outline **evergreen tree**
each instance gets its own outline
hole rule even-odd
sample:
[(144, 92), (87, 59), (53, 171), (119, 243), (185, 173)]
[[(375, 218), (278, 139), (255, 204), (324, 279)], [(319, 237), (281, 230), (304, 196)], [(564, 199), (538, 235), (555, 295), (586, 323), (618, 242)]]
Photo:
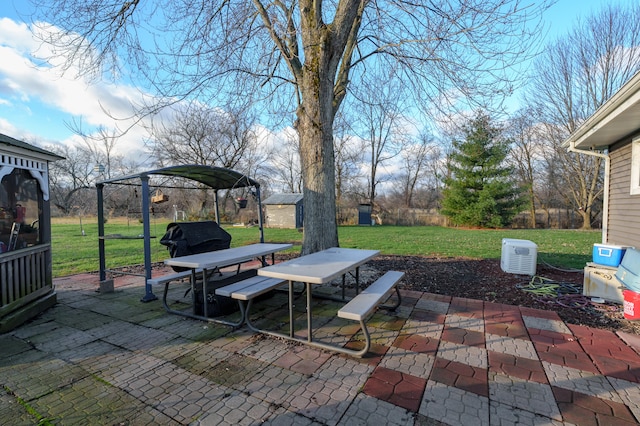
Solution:
[(444, 180), (445, 188), (443, 192), (442, 211), (456, 225), (497, 228), (507, 225), (518, 212), (524, 201), (522, 191), (514, 180), (515, 174), (513, 168), (504, 165), (509, 149), (510, 141), (503, 136), (503, 129), (492, 123), (489, 116), (481, 112), (463, 128), (465, 140), (454, 140), (449, 176)]

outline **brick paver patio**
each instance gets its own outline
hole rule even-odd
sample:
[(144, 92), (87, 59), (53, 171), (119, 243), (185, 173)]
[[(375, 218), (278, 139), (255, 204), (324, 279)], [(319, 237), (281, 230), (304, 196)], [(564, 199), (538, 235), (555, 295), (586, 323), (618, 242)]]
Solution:
[[(140, 303), (144, 288), (141, 278), (123, 277), (116, 279), (115, 293), (99, 294), (96, 275), (86, 274), (57, 279), (58, 304), (30, 323), (0, 337), (0, 419), (13, 425), (32, 425), (44, 420), (55, 425), (156, 425), (160, 424), (231, 425), (273, 424), (278, 425), (491, 425), (526, 424), (631, 425), (640, 422), (640, 361), (638, 337), (563, 323), (556, 313), (423, 293), (403, 291), (403, 305), (393, 315), (381, 310), (371, 319), (372, 353), (362, 360), (215, 324), (210, 324), (165, 313), (159, 301)], [(314, 319), (318, 337), (356, 347), (360, 344), (355, 323), (335, 317), (339, 303), (319, 300)], [(286, 295), (279, 293), (257, 305), (255, 323), (274, 328), (287, 328)], [(169, 297), (172, 306), (188, 308), (187, 284), (174, 285)], [(296, 304), (301, 329), (304, 324), (304, 301)]]

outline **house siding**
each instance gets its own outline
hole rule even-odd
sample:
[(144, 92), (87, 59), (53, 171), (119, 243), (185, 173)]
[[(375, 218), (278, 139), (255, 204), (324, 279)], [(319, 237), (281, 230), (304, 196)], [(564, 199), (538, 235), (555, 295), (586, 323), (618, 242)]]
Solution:
[(610, 156), (609, 202), (608, 209), (608, 222), (606, 239), (609, 244), (640, 247), (640, 195), (630, 195), (631, 155), (630, 139), (613, 147)]

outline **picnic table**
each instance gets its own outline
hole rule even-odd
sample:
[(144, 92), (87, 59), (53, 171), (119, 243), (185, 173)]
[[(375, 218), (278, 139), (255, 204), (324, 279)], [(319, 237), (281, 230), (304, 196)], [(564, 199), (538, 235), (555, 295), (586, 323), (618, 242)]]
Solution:
[[(194, 292), (198, 275), (202, 273), (202, 295), (206, 298), (207, 291), (206, 287), (208, 273), (229, 266), (240, 265), (258, 258), (265, 264), (264, 258), (271, 255), (272, 265), (275, 259), (275, 253), (293, 247), (288, 243), (281, 244), (271, 243), (257, 243), (244, 246), (166, 259), (164, 263), (170, 266), (176, 266), (190, 269), (189, 275), (192, 293)], [(234, 326), (242, 324), (208, 317), (206, 300), (203, 307), (204, 315), (196, 315), (194, 299), (194, 313), (190, 313), (171, 309), (166, 303), (166, 299), (169, 281), (160, 278), (152, 281), (158, 284), (165, 283), (165, 288), (163, 299), (164, 307), (168, 312), (201, 320), (221, 323)]]
[[(358, 311), (355, 315), (351, 313), (352, 309), (346, 309), (343, 317), (360, 321), (366, 338), (366, 345), (364, 351), (355, 351), (338, 346), (320, 342), (313, 341), (312, 308), (312, 286), (328, 283), (339, 277), (343, 276), (343, 300), (344, 298), (344, 277), (346, 273), (356, 270), (356, 283), (359, 278), (359, 267), (378, 254), (379, 250), (366, 250), (335, 247), (262, 268), (257, 271), (259, 276), (281, 279), (289, 282), (289, 335), (254, 327), (249, 318), (251, 304), (248, 305), (245, 320), (249, 328), (257, 332), (298, 341), (309, 345), (353, 355), (361, 356), (369, 349), (370, 343), (364, 319), (378, 304), (401, 277), (402, 273), (378, 285), (380, 289), (377, 294), (373, 296), (369, 293), (365, 295), (359, 295), (344, 307), (354, 308)], [(295, 337), (294, 322), (294, 282), (301, 282), (305, 284), (306, 293), (307, 335), (306, 340)], [(394, 308), (399, 306), (400, 300), (398, 291), (398, 303)], [(342, 316), (340, 310), (337, 316)]]

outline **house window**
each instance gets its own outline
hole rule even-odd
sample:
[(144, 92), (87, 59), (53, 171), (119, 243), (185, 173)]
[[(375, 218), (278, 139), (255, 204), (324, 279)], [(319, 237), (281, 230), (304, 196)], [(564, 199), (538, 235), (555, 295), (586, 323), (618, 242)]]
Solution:
[(637, 138), (632, 141), (632, 153), (631, 170), (631, 174), (630, 195), (640, 195), (640, 138)]
[(640, 195), (640, 136), (632, 141), (632, 151), (631, 172), (630, 195)]

